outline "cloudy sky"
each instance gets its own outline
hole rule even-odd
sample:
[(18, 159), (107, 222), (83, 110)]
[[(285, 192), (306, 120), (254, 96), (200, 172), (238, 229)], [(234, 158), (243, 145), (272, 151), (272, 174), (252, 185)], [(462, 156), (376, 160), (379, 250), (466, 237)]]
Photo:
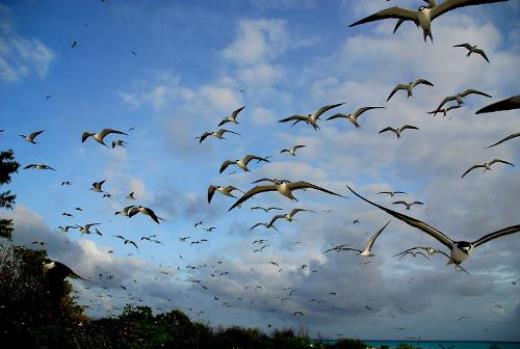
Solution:
[[(287, 326), (308, 328), (313, 335), (397, 339), (407, 338), (520, 340), (519, 328), (520, 236), (510, 236), (482, 246), (463, 265), (472, 275), (457, 272), (442, 256), (395, 259), (393, 254), (418, 244), (442, 248), (438, 242), (394, 219), (374, 246), (375, 258), (364, 259), (350, 252), (325, 253), (334, 243), (362, 247), (371, 235), (391, 218), (348, 193), (347, 184), (387, 207), (394, 201), (376, 192), (390, 189), (408, 192), (404, 199), (424, 201), (425, 206), (413, 206), (409, 213), (432, 224), (456, 239), (474, 240), (487, 233), (519, 222), (520, 181), (517, 168), (499, 164), (490, 172), (474, 171), (461, 180), (460, 175), (471, 165), (497, 158), (519, 162), (520, 143), (512, 141), (491, 149), (484, 147), (519, 129), (518, 112), (475, 115), (475, 110), (495, 100), (518, 94), (520, 55), (520, 2), (457, 9), (433, 22), (434, 44), (422, 42), (422, 32), (407, 22), (392, 36), (393, 21), (348, 28), (348, 24), (388, 5), (385, 1), (229, 0), (147, 2), (137, 1), (0, 1), (0, 109), (1, 149), (12, 148), (21, 164), (46, 163), (58, 171), (20, 170), (9, 187), (17, 194), (17, 209), (6, 214), (15, 220), (14, 242), (30, 246), (31, 241), (45, 241), (50, 256), (67, 264), (91, 282), (74, 282), (79, 298), (93, 317), (117, 313), (124, 303), (148, 304), (158, 311), (178, 308), (215, 326), (236, 324), (262, 328)], [(338, 198), (310, 190), (297, 192), (298, 203), (271, 193), (256, 196), (240, 208), (227, 213), (234, 200), (217, 194), (208, 206), (207, 185), (235, 185), (245, 191), (253, 180), (264, 176), (309, 181), (349, 197)], [(319, 132), (301, 123), (293, 127), (276, 121), (293, 114), (308, 114), (323, 105), (347, 102), (334, 111), (348, 113), (362, 106), (385, 106), (361, 116), (359, 130), (345, 120), (319, 121)], [(256, 205), (277, 205), (288, 211), (297, 206), (316, 211), (297, 215), (297, 222), (277, 222), (279, 231), (248, 228), (272, 216), (249, 208)], [(427, 115), (444, 97), (471, 87), (491, 94), (493, 99), (477, 96), (466, 97), (464, 107), (450, 112), (447, 117)], [(127, 140), (127, 148), (108, 149), (90, 140), (81, 144), (82, 131), (98, 131), (106, 127), (129, 131), (129, 137), (107, 137)], [(193, 138), (216, 128), (220, 119), (245, 104), (237, 125), (225, 126), (241, 135), (227, 135), (225, 140), (210, 138), (200, 145)], [(153, 208), (165, 220), (159, 225), (140, 214), (130, 219), (112, 214), (131, 203), (125, 197), (134, 190), (137, 203)], [(240, 158), (249, 153), (272, 157), (270, 164), (251, 164), (251, 172), (218, 171), (223, 160)], [(386, 99), (395, 84), (426, 78), (436, 86), (419, 85), (410, 99), (400, 91), (387, 104)], [(98, 223), (103, 236), (59, 232), (58, 225)], [(377, 134), (383, 127), (415, 124), (421, 130), (406, 132), (399, 141), (391, 133)], [(465, 41), (484, 48), (492, 63), (453, 46)], [(111, 199), (89, 190), (92, 182), (102, 180)], [(17, 136), (44, 129), (35, 146)], [(279, 151), (295, 144), (307, 144), (294, 158)], [(139, 243), (139, 251), (114, 237), (117, 233)], [(267, 239), (270, 245), (257, 253), (253, 240)], [(192, 225), (200, 221), (217, 228), (210, 233)], [(156, 234), (162, 245), (140, 240), (141, 236)], [(416, 8), (421, 1), (394, 0), (396, 4)], [(189, 243), (201, 239), (209, 240), (198, 245)], [(72, 186), (59, 185), (69, 179)], [(297, 310), (305, 316), (292, 317)]]

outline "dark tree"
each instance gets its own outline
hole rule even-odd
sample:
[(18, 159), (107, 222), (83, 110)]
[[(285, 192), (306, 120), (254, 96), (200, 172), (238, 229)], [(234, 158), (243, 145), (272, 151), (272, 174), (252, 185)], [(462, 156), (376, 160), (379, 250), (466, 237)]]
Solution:
[[(14, 154), (11, 150), (0, 152), (0, 186), (10, 183), (12, 174), (17, 172), (20, 165), (14, 159)], [(15, 202), (16, 195), (12, 194), (10, 190), (0, 193), (0, 208), (12, 209)], [(0, 237), (10, 239), (13, 231), (12, 224), (12, 220), (5, 219), (0, 216)]]

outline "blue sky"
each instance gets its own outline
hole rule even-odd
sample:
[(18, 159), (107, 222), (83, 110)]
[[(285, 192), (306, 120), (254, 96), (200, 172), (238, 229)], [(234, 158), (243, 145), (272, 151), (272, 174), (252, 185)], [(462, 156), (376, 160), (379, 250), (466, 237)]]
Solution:
[[(519, 129), (514, 112), (475, 117), (474, 110), (490, 102), (485, 98), (469, 96), (464, 107), (445, 120), (427, 115), (443, 97), (468, 88), (480, 89), (498, 98), (518, 94), (519, 50), (518, 2), (457, 10), (433, 22), (434, 44), (423, 44), (421, 32), (405, 23), (396, 35), (391, 34), (393, 23), (371, 24), (349, 29), (346, 25), (387, 5), (385, 1), (230, 1), (152, 2), (111, 0), (107, 3), (56, 1), (6, 1), (0, 7), (0, 77), (2, 148), (12, 148), (21, 164), (45, 163), (57, 169), (56, 173), (20, 170), (10, 187), (17, 195), (15, 242), (25, 243), (46, 238), (51, 257), (65, 261), (81, 274), (94, 279), (100, 269), (117, 275), (115, 281), (96, 281), (96, 288), (75, 283), (92, 315), (109, 314), (130, 299), (118, 286), (125, 285), (151, 305), (164, 309), (178, 307), (215, 324), (305, 326), (315, 333), (366, 338), (403, 336), (395, 327), (408, 327), (407, 336), (462, 339), (520, 339), (511, 330), (520, 320), (520, 308), (512, 282), (519, 279), (518, 236), (491, 243), (502, 253), (485, 246), (467, 264), (473, 275), (467, 279), (438, 261), (397, 260), (391, 255), (416, 243), (437, 244), (394, 220), (370, 264), (362, 267), (357, 256), (324, 254), (332, 243), (364, 244), (368, 233), (382, 226), (389, 218), (354, 198), (340, 199), (312, 192), (297, 192), (298, 204), (272, 194), (258, 196), (242, 209), (226, 213), (233, 200), (217, 195), (210, 206), (205, 200), (208, 184), (233, 184), (244, 190), (252, 180), (265, 176), (307, 180), (347, 195), (346, 183), (390, 206), (392, 202), (373, 193), (388, 188), (405, 190), (426, 205), (411, 212), (456, 236), (471, 238), (517, 222), (518, 170), (500, 167), (487, 174), (473, 173), (461, 182), (460, 174), (472, 164), (498, 157), (517, 162), (519, 146), (513, 142), (484, 152), (483, 147)], [(363, 105), (382, 105), (387, 109), (365, 113), (358, 131), (346, 122), (321, 120), (319, 133), (305, 126), (279, 124), (277, 120), (296, 113), (306, 114), (326, 104), (347, 102), (336, 111), (350, 112)], [(255, 204), (277, 204), (288, 210), (296, 205), (318, 211), (301, 215), (295, 223), (279, 223), (280, 233), (247, 229), (256, 222), (268, 220), (270, 215), (248, 210)], [(98, 131), (106, 127), (133, 131), (123, 138), (130, 143), (126, 149), (106, 149), (91, 140), (81, 144), (82, 131)], [(238, 124), (225, 126), (241, 134), (198, 144), (193, 138), (216, 127), (221, 118), (245, 104)], [(159, 225), (139, 215), (130, 220), (112, 214), (130, 203), (124, 197), (135, 190), (138, 202), (153, 209), (167, 220)], [(240, 158), (249, 153), (273, 157), (270, 164), (251, 164), (252, 173), (218, 174), (223, 160)], [(409, 100), (398, 92), (388, 104), (384, 101), (394, 85), (419, 78), (429, 79), (435, 87), (418, 86)], [(57, 230), (58, 225), (99, 222), (104, 236), (80, 237), (76, 230), (65, 235)], [(156, 233), (165, 246), (142, 243), (138, 252), (112, 236), (118, 233), (135, 240)], [(467, 41), (485, 48), (492, 64), (450, 46)], [(382, 127), (416, 124), (421, 130), (406, 134), (397, 142), (392, 135), (377, 133)], [(113, 195), (110, 200), (88, 190), (92, 182), (107, 179), (104, 189)], [(267, 237), (271, 245), (263, 254), (253, 253), (252, 240)], [(280, 149), (301, 143), (308, 145), (295, 158), (279, 153)], [(342, 296), (318, 306), (308, 300), (327, 297), (328, 291), (342, 289)], [(296, 296), (282, 305), (275, 297), (284, 295), (284, 287), (297, 287)], [(210, 240), (204, 245), (191, 246), (177, 239), (184, 235)], [(115, 296), (95, 305), (92, 301), (105, 285)], [(45, 129), (33, 146), (17, 135)], [(199, 219), (218, 228), (212, 234), (192, 227)], [(229, 276), (211, 277), (210, 270), (229, 270)], [(186, 280), (192, 278), (203, 280), (208, 291)], [(418, 1), (394, 1), (402, 6), (417, 7)], [(268, 262), (278, 260), (284, 270), (279, 273)], [(290, 316), (299, 309), (307, 315), (301, 319)], [(60, 187), (62, 180), (73, 181), (72, 187)], [(185, 265), (205, 265), (192, 272)], [(61, 216), (64, 211), (75, 213), (73, 219)], [(465, 323), (448, 322), (467, 315)], [(318, 272), (301, 271), (302, 263)], [(167, 266), (172, 275), (157, 274)], [(434, 286), (442, 282), (446, 286), (442, 292)], [(367, 314), (365, 304), (370, 304), (374, 311)], [(334, 209), (330, 215), (319, 210)]]

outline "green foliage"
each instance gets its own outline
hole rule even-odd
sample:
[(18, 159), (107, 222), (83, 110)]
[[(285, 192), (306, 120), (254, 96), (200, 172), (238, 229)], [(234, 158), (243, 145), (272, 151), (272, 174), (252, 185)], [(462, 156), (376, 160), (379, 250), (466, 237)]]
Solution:
[(332, 347), (335, 349), (366, 349), (367, 345), (361, 341), (360, 340), (348, 339), (341, 339)]
[[(11, 180), (11, 174), (16, 173), (20, 165), (14, 159), (14, 154), (11, 150), (0, 152), (0, 185), (9, 184)], [(13, 209), (13, 205), (15, 204), (16, 195), (12, 194), (9, 190), (0, 194), (0, 208)], [(12, 220), (5, 219), (0, 217), (0, 237), (10, 239), (12, 235), (13, 228), (12, 227)]]

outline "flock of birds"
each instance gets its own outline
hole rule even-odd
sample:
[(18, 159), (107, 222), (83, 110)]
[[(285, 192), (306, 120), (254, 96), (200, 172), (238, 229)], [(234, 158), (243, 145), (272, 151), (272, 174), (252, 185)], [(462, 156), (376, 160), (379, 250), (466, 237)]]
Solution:
[[(463, 241), (454, 239), (428, 223), (381, 205), (361, 195), (348, 185), (348, 190), (361, 200), (428, 235), (448, 249), (439, 249), (429, 246), (417, 246), (409, 247), (394, 256), (401, 258), (407, 256), (428, 258), (436, 254), (442, 255), (459, 270), (468, 273), (461, 265), (477, 247), (492, 240), (520, 231), (520, 224), (498, 230), (473, 241)], [(276, 192), (292, 202), (298, 201), (293, 192), (300, 190), (313, 190), (339, 198), (345, 198), (345, 196), (304, 180), (295, 181), (277, 178), (258, 178), (251, 189), (244, 191), (233, 185), (208, 185), (207, 200), (210, 205), (216, 193), (236, 200), (228, 209), (241, 208), (252, 198), (267, 192)], [(508, 1), (506, 0), (446, 0), (439, 4), (432, 0), (425, 0), (428, 6), (421, 6), (417, 11), (396, 7), (391, 7), (353, 23), (351, 27), (371, 22), (388, 19), (398, 19), (394, 32), (406, 21), (411, 21), (422, 29), (425, 42), (429, 36), (433, 43), (431, 24), (434, 19), (460, 7)], [(294, 207), (286, 212), (280, 207), (251, 206), (250, 211), (277, 212), (270, 220), (252, 225), (250, 230), (262, 227), (279, 231), (274, 224), (281, 219), (292, 223), (297, 215), (317, 213), (305, 207)], [(218, 122), (216, 130), (205, 132), (195, 138), (201, 144), (211, 138), (223, 141), (227, 135), (241, 136), (238, 132), (222, 127), (239, 125), (239, 118), (246, 109), (242, 106)], [(467, 89), (443, 99), (435, 109), (426, 113), (433, 115), (441, 114), (445, 117), (451, 111), (464, 106), (464, 99), (470, 96), (493, 98), (490, 94), (474, 89)], [(324, 106), (308, 114), (295, 114), (279, 120), (280, 123), (301, 124), (309, 126), (318, 132), (320, 128), (319, 123), (324, 115), (346, 103), (338, 103)], [(357, 248), (344, 244), (334, 245), (323, 253), (350, 251), (364, 257), (372, 257), (375, 243), (390, 224), (390, 220), (371, 236), (365, 246)], [(245, 172), (250, 172), (252, 165), (271, 162), (271, 157), (248, 154), (242, 158), (224, 160), (218, 172), (223, 173), (233, 166)], [(336, 113), (327, 117), (326, 122), (341, 119), (351, 123), (356, 129), (361, 127), (359, 119), (369, 111), (382, 110), (384, 106), (364, 106), (348, 114)], [(114, 215), (131, 218), (138, 214), (145, 215), (158, 225), (164, 220), (151, 208), (140, 205), (127, 205)], [(44, 265), (44, 271), (60, 282), (66, 277), (80, 277), (65, 264), (48, 259)], [(98, 132), (84, 132), (81, 136), (82, 144), (90, 139), (107, 148), (106, 138), (111, 135), (128, 136), (133, 127), (126, 132), (110, 128), (105, 128)], [(477, 114), (520, 109), (520, 94), (494, 103), (477, 110)], [(387, 103), (400, 91), (406, 92), (408, 98), (412, 97), (415, 87), (435, 86), (430, 81), (420, 78), (414, 81), (397, 84), (387, 97)], [(82, 236), (91, 234), (104, 235), (98, 228), (101, 223), (96, 222), (83, 225), (63, 225), (58, 228), (65, 233), (77, 229)], [(211, 269), (211, 277), (219, 277), (229, 274), (222, 269), (223, 261), (218, 261), (214, 264), (188, 265), (184, 267), (189, 270)], [(143, 236), (137, 242), (122, 235), (115, 235), (122, 243), (140, 249), (138, 244), (145, 241), (156, 244), (163, 244), (155, 234)], [(492, 165), (499, 164), (514, 166), (512, 162), (500, 159), (494, 159), (488, 162), (472, 166), (462, 174), (461, 179), (480, 167), (485, 171), (490, 171)], [(406, 130), (419, 130), (417, 126), (405, 124), (397, 127), (389, 126), (380, 130), (379, 134), (393, 132), (398, 140)], [(472, 53), (479, 55), (489, 63), (490, 60), (484, 51), (469, 43), (463, 43), (454, 46), (467, 49), (468, 58)], [(301, 151), (305, 151), (306, 144), (298, 144), (280, 150), (280, 154), (296, 157)], [(102, 194), (106, 199), (112, 196), (103, 189), (105, 179), (92, 183), (91, 191)], [(254, 253), (262, 253), (271, 243), (266, 239), (253, 240)], [(392, 202), (394, 206), (402, 205), (409, 212), (415, 205), (425, 205), (420, 201), (408, 201), (400, 199)], [(40, 130), (27, 135), (19, 135), (27, 142), (35, 145), (45, 130)], [(23, 166), (25, 170), (57, 170), (46, 164), (33, 163)], [(297, 289), (290, 287), (283, 289), (284, 294), (276, 297), (283, 303), (293, 296)], [(208, 239), (190, 240), (192, 236), (181, 236), (178, 242), (194, 245), (205, 243)], [(408, 194), (402, 190), (377, 192), (392, 198)], [(520, 132), (511, 134), (488, 147), (493, 147), (520, 136)], [(112, 148), (126, 147), (129, 143), (122, 139), (114, 139), (110, 144)], [(194, 228), (202, 227), (206, 232), (214, 231), (216, 226), (205, 226), (204, 220), (194, 223)], [(101, 271), (97, 277), (103, 282), (111, 282), (115, 277)], [(190, 277), (188, 281), (208, 290), (203, 280)], [(174, 268), (161, 266), (160, 274), (167, 275), (174, 274)], [(124, 297), (131, 300), (144, 301), (130, 292)], [(312, 298), (310, 302), (320, 304), (327, 301), (322, 298)], [(292, 316), (304, 316), (302, 309), (294, 309)], [(136, 200), (135, 193), (131, 192), (125, 197), (129, 201)], [(278, 261), (269, 261), (271, 265), (283, 270)], [(73, 185), (71, 181), (62, 181), (61, 186)], [(223, 302), (223, 307), (232, 307), (231, 302)], [(73, 217), (72, 213), (64, 211), (63, 216)], [(35, 241), (31, 243), (43, 246), (45, 242)], [(299, 268), (303, 270), (310, 267), (303, 263)], [(257, 285), (254, 292), (263, 289), (262, 285)], [(331, 291), (328, 296), (335, 297), (337, 292)], [(128, 285), (120, 285), (122, 290), (127, 290)], [(75, 48), (79, 45), (75, 40), (71, 48)], [(372, 311), (371, 306), (365, 305), (367, 311)], [(353, 220), (355, 225), (360, 220)], [(297, 240), (294, 245), (302, 243)], [(213, 296), (217, 302), (219, 297)]]

